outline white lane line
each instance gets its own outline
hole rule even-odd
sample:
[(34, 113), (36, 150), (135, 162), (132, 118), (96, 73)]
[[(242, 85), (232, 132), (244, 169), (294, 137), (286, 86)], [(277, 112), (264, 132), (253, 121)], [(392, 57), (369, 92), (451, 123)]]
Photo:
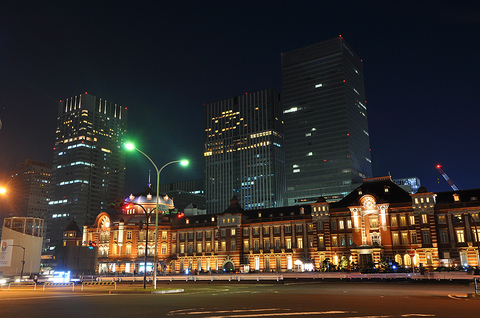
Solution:
[(456, 300), (463, 300), (467, 299), (467, 295), (448, 295), (449, 298)]
[(247, 310), (249, 309), (225, 310), (209, 311), (205, 310), (203, 311), (199, 311), (198, 309), (194, 309), (197, 310), (198, 311), (191, 311), (185, 310), (171, 311), (167, 314), (169, 315), (174, 315), (172, 314), (179, 315), (187, 315), (208, 314), (214, 314), (225, 313), (246, 312), (254, 312), (267, 311), (271, 311), (290, 310), (288, 309), (274, 308), (270, 308), (268, 309), (253, 309)]
[[(167, 315), (171, 316), (178, 315), (200, 315), (217, 314), (214, 316), (208, 316), (208, 318), (239, 318), (262, 317), (298, 316), (303, 315), (321, 315), (344, 314), (356, 314), (359, 312), (351, 311), (334, 311), (312, 312), (277, 312), (287, 310), (289, 309), (273, 308), (243, 310), (239, 309), (235, 310), (216, 310), (218, 311), (201, 310), (204, 308), (192, 309), (186, 309), (171, 311)], [(411, 313), (413, 314), (393, 315), (379, 315), (357, 316), (350, 316), (347, 318), (381, 318), (404, 317), (435, 317), (435, 314), (431, 314)], [(224, 314), (228, 312), (228, 315), (217, 315), (220, 314)], [(231, 314), (233, 313), (244, 313), (242, 314)], [(270, 310), (270, 313), (266, 312)]]
[(208, 316), (208, 318), (241, 318), (258, 317), (289, 316), (310, 315), (321, 315), (342, 314), (354, 313), (356, 312), (340, 311), (326, 311), (324, 312), (298, 312), (276, 313), (255, 314), (233, 315), (212, 316)]

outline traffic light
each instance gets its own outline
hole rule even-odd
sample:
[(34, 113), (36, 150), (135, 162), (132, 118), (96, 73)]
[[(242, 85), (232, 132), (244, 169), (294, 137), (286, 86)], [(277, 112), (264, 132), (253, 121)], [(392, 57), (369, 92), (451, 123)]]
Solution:
[(97, 245), (95, 241), (89, 241), (88, 246), (89, 249), (94, 249)]

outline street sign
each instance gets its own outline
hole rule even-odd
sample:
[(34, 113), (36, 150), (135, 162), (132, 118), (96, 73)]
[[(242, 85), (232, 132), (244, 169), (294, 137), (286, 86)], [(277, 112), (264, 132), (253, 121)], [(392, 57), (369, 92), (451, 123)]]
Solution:
[(413, 251), (409, 251), (409, 255), (410, 257), (414, 257), (415, 255), (415, 251), (411, 250)]

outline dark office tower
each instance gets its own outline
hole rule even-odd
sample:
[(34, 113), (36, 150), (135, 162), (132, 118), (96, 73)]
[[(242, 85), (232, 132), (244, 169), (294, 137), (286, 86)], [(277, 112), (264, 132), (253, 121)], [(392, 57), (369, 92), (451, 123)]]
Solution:
[[(51, 174), (52, 168), (51, 164), (37, 161), (31, 159), (27, 159), (18, 164), (11, 174), (11, 180), (8, 184), (8, 200), (2, 201), (2, 207), (5, 212), (0, 214), (0, 225), (5, 217), (25, 217), (46, 220), (51, 180)], [(0, 237), (3, 231), (0, 228)], [(44, 238), (44, 233), (40, 233)]]
[(125, 176), (125, 155), (121, 146), (126, 132), (127, 112), (126, 108), (88, 94), (82, 94), (60, 102), (58, 115), (52, 174), (52, 182), (47, 229), (47, 244), (54, 246), (62, 237), (62, 232), (73, 219), (80, 227), (87, 223), (92, 225), (99, 212), (108, 212), (110, 203), (123, 196)]
[(281, 195), (285, 188), (285, 181), (282, 112), (279, 93), (272, 89), (263, 90), (211, 103), (205, 105), (205, 150), (204, 154), (206, 209), (207, 214), (220, 213), (227, 208), (231, 198), (235, 195), (244, 209), (255, 209), (281, 206), (282, 202)]
[(289, 206), (301, 203), (314, 202), (321, 196), (329, 200), (339, 200), (353, 189), (356, 184), (360, 184), (372, 174), (362, 61), (345, 42), (342, 37), (340, 37), (282, 54), (282, 100), (284, 109), (287, 191), (284, 197), (284, 204)]
[(18, 199), (17, 201), (16, 208), (12, 211), (10, 216), (19, 217), (28, 217), (46, 219), (50, 188), (52, 167), (50, 163), (46, 163), (28, 159), (20, 163), (12, 173), (11, 178), (12, 176), (11, 188)]

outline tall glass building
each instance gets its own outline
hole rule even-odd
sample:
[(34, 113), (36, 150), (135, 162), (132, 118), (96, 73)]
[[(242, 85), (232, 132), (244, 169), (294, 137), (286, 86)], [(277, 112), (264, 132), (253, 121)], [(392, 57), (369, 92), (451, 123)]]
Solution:
[(372, 177), (368, 126), (362, 61), (341, 37), (332, 39), (282, 54), (282, 98), (284, 111), (287, 190), (284, 196), (284, 205), (288, 206), (315, 201), (321, 196), (332, 202), (341, 199), (353, 189), (356, 184), (362, 184), (363, 178)]
[(126, 132), (127, 114), (128, 109), (89, 94), (83, 94), (59, 102), (56, 136), (54, 151), (47, 229), (47, 244), (53, 246), (62, 239), (62, 235), (66, 226), (73, 220), (80, 226), (87, 224), (92, 224), (99, 213), (108, 211), (110, 203), (123, 196), (125, 177), (125, 153), (121, 147)]
[(272, 89), (266, 89), (211, 103), (205, 105), (204, 168), (204, 176), (207, 213), (221, 213), (227, 208), (232, 197), (236, 196), (244, 209), (254, 209), (282, 206), (282, 194), (285, 188), (285, 182), (282, 110), (280, 102), (280, 94)]

